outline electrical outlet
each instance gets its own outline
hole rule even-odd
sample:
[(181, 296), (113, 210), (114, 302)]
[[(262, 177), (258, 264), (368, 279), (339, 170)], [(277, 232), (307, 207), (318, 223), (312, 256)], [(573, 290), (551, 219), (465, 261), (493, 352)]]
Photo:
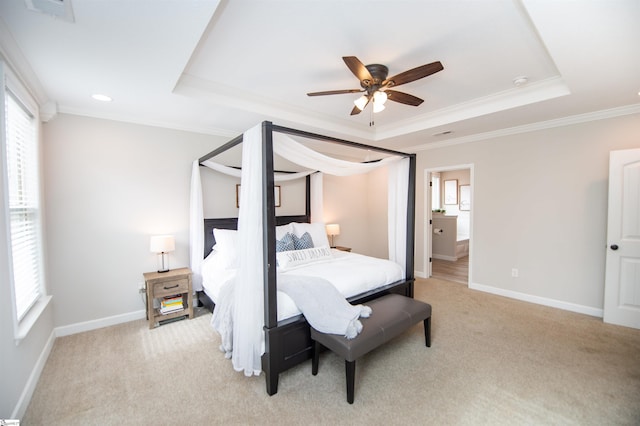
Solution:
[(139, 293), (144, 294), (142, 293), (146, 293), (146, 288), (145, 283), (146, 282), (142, 281), (138, 283), (138, 285)]
[(517, 278), (519, 276), (519, 272), (517, 268), (512, 268), (511, 275), (512, 277)]

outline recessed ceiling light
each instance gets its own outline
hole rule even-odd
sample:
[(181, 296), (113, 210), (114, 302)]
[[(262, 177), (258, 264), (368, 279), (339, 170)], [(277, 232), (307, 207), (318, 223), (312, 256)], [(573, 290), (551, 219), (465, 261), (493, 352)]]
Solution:
[(101, 101), (104, 102), (111, 102), (113, 99), (109, 96), (102, 94), (93, 94), (91, 97), (95, 100)]
[(517, 77), (513, 80), (513, 84), (517, 87), (523, 86), (524, 85), (528, 83), (528, 78), (525, 76), (519, 76), (521, 77)]

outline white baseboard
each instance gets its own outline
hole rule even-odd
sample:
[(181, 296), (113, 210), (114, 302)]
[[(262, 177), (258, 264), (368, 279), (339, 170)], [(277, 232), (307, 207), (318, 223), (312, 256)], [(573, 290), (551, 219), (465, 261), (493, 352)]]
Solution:
[(55, 328), (56, 337), (60, 337), (97, 329), (110, 326), (137, 320), (146, 318), (146, 310), (140, 310), (124, 314), (88, 321)]
[(426, 273), (423, 271), (414, 271), (414, 276), (418, 278), (427, 278)]
[(527, 294), (495, 287), (476, 283), (470, 283), (469, 288), (514, 299), (537, 304), (561, 309), (574, 312), (601, 318), (603, 317), (603, 309), (600, 309), (582, 305), (575, 304), (568, 302), (537, 296)]
[(23, 417), (30, 402), (41, 374), (51, 351), (56, 337), (54, 329), (52, 331), (44, 347), (33, 368), (11, 416), (12, 419), (20, 419)]
[(432, 258), (441, 260), (452, 261), (457, 261), (458, 259), (458, 257), (454, 256), (450, 256), (438, 254), (432, 254)]

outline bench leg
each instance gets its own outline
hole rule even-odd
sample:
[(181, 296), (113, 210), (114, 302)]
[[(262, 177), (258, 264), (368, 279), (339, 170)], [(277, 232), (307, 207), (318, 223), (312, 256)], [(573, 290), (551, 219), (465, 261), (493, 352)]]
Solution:
[(355, 361), (349, 361), (345, 360), (346, 379), (347, 397), (347, 401), (349, 404), (353, 404), (354, 398), (354, 392), (355, 370)]
[(312, 375), (316, 376), (318, 372), (319, 362), (319, 355), (321, 347), (321, 345), (318, 341), (314, 341), (313, 343), (312, 360)]
[(431, 318), (429, 317), (424, 320), (424, 324), (425, 342), (426, 346), (429, 347), (431, 346)]

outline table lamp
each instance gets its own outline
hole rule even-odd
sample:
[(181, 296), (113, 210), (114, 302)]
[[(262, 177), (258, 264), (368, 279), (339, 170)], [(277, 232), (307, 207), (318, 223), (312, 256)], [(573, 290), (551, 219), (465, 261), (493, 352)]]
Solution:
[(340, 235), (340, 225), (338, 224), (327, 224), (326, 227), (326, 231), (329, 236), (330, 236), (331, 240), (331, 245), (330, 243), (331, 248), (335, 248), (334, 241), (334, 236), (339, 235)]
[(160, 236), (152, 236), (150, 242), (150, 251), (158, 254), (158, 272), (160, 273), (169, 271), (168, 253), (175, 250), (175, 241), (174, 236), (170, 235), (162, 235)]

